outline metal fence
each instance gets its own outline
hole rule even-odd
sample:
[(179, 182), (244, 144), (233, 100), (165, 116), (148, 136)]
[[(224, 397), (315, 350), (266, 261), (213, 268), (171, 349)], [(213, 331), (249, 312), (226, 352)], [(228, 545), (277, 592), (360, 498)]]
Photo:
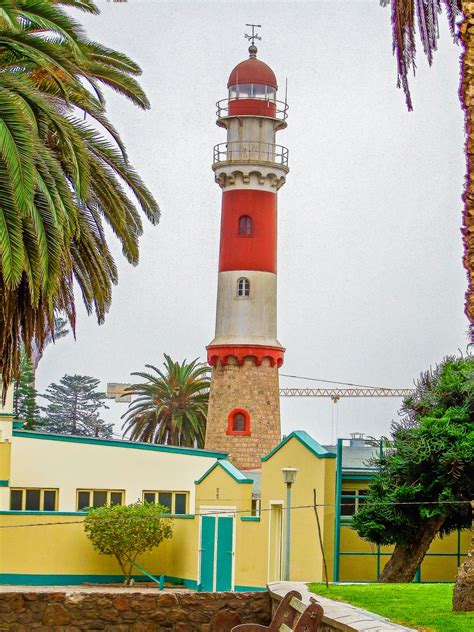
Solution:
[(227, 143), (220, 143), (214, 147), (214, 164), (226, 162), (264, 162), (277, 164), (286, 167), (288, 166), (288, 160), (289, 152), (287, 148), (283, 146), (269, 143), (248, 141), (232, 141)]
[[(375, 575), (377, 581), (381, 575), (383, 557), (391, 557), (392, 552), (384, 552), (378, 544), (373, 552), (366, 552), (350, 550), (341, 550), (341, 529), (346, 528), (351, 528), (351, 518), (340, 515), (345, 501), (350, 500), (358, 501), (365, 497), (358, 494), (342, 494), (343, 480), (369, 480), (373, 478), (376, 472), (376, 468), (343, 467), (343, 442), (351, 439), (338, 438), (337, 443), (336, 480), (335, 516), (334, 555), (333, 582), (340, 582), (340, 571), (341, 557), (351, 557), (365, 556), (373, 559), (375, 563)], [(453, 552), (427, 553), (424, 558), (439, 557), (456, 558), (458, 567), (462, 560), (468, 553), (461, 550), (461, 530), (457, 529), (457, 544)], [(422, 563), (416, 573), (414, 582), (423, 582), (422, 575)], [(379, 456), (383, 456), (383, 444), (381, 441), (377, 446)], [(358, 581), (357, 577), (348, 579), (348, 581)]]

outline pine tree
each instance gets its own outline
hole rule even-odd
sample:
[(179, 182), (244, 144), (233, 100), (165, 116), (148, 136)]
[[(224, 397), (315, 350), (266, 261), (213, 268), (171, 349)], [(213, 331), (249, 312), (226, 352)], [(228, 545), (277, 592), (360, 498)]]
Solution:
[(85, 436), (97, 436), (103, 438), (108, 438), (112, 436), (113, 424), (107, 424), (100, 417), (100, 410), (107, 407), (104, 402), (106, 396), (104, 392), (97, 391), (99, 380), (89, 376), (73, 375), (65, 375), (58, 384), (54, 383), (49, 386), (42, 397), (49, 402), (47, 406), (41, 408), (44, 414), (43, 429), (48, 432), (63, 434), (71, 434)]
[(395, 545), (394, 551), (379, 578), (381, 582), (411, 582), (436, 535), (444, 536), (458, 529), (470, 528), (472, 521), (471, 501), (474, 496), (474, 378), (474, 357), (448, 357), (435, 367), (421, 374), (413, 395), (403, 400), (401, 420), (392, 424), (392, 443), (389, 449), (373, 463), (379, 470), (370, 483), (365, 502), (353, 518), (351, 525), (362, 538), (378, 545)]
[(22, 348), (21, 355), (21, 362), (20, 377), (15, 386), (14, 395), (14, 416), (15, 420), (24, 422), (23, 429), (33, 429), (40, 423), (38, 407), (36, 403), (37, 392), (34, 387), (35, 383), (35, 376), (32, 362), (28, 357)]

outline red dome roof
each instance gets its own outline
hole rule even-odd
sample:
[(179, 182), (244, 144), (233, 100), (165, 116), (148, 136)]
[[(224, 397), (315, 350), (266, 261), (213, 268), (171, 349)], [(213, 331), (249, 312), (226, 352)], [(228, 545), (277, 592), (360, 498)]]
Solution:
[(277, 82), (275, 74), (269, 66), (260, 60), (252, 57), (238, 64), (232, 71), (229, 77), (228, 83), (228, 87), (238, 84), (261, 84), (271, 86), (277, 89)]

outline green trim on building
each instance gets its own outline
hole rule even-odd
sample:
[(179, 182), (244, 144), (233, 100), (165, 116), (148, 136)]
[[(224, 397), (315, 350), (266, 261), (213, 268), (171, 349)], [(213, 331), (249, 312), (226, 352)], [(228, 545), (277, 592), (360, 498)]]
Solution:
[(0, 479), (0, 487), (9, 487), (9, 480), (2, 479), (1, 481)]
[[(27, 585), (32, 586), (47, 585), (51, 586), (58, 585), (79, 585), (85, 583), (95, 583), (99, 584), (110, 583), (123, 583), (124, 579), (124, 575), (77, 575), (33, 574), (26, 574), (4, 573), (0, 575), (0, 584), (7, 585)], [(169, 576), (165, 576), (165, 581), (179, 585), (183, 585), (187, 588), (193, 589), (197, 589), (197, 581)], [(149, 581), (147, 577), (140, 574), (131, 576), (137, 582)]]
[(260, 516), (241, 516), (240, 519), (241, 521), (256, 522), (260, 522)]
[(169, 516), (174, 519), (195, 519), (195, 515), (193, 514), (173, 514)]
[(170, 576), (165, 575), (165, 581), (171, 583), (175, 585), (182, 585), (186, 588), (194, 590), (197, 590), (197, 581), (183, 578), (181, 578)]
[(231, 463), (224, 459), (222, 459), (213, 464), (199, 479), (195, 481), (195, 484), (198, 485), (217, 467), (219, 466), (234, 479), (237, 483), (242, 484), (253, 484), (254, 480), (247, 477)]
[(223, 459), (227, 457), (227, 453), (210, 451), (194, 448), (186, 448), (163, 445), (151, 444), (121, 440), (114, 440), (86, 437), (81, 437), (73, 435), (63, 435), (48, 433), (42, 433), (30, 431), (14, 430), (13, 437), (57, 441), (87, 444), (114, 447), (138, 449), (181, 454), (192, 456), (200, 456), (210, 458)]
[(2, 417), (6, 417), (14, 419), (13, 418), (13, 412), (9, 413), (1, 413), (0, 411), (0, 418)]
[(81, 512), (73, 511), (75, 512), (61, 511), (36, 511), (30, 510), (26, 511), (18, 510), (1, 510), (0, 515), (22, 515), (45, 516), (83, 516), (87, 515), (87, 512)]
[(21, 421), (13, 421), (13, 429), (22, 429), (23, 427), (23, 422)]
[(371, 480), (374, 478), (375, 474), (349, 473), (342, 472), (342, 479), (345, 480)]
[(297, 439), (299, 442), (318, 458), (336, 458), (336, 454), (327, 450), (316, 441), (307, 433), (301, 430), (297, 430), (292, 432), (286, 437), (269, 453), (260, 459), (263, 463), (268, 460), (287, 443), (293, 438)]
[[(1, 510), (0, 515), (23, 515), (46, 516), (86, 516), (87, 512), (76, 511), (72, 512), (64, 511), (32, 511), (10, 510)], [(167, 516), (173, 519), (195, 519), (195, 514), (171, 514)]]
[(235, 592), (262, 592), (267, 590), (267, 588), (265, 587), (257, 587), (249, 586), (237, 585), (233, 588)]

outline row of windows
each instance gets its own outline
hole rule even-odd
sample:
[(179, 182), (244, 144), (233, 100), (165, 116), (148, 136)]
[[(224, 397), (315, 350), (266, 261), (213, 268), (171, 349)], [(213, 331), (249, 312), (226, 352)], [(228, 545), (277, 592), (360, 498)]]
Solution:
[(57, 489), (39, 489), (33, 488), (31, 489), (11, 489), (10, 496), (10, 510), (27, 511), (36, 511), (40, 510), (45, 511), (57, 511)]
[[(20, 511), (58, 511), (58, 489), (21, 488), (11, 489), (10, 496), (10, 509)], [(107, 505), (122, 505), (125, 501), (125, 490), (94, 490), (78, 489), (76, 495), (76, 510), (81, 511), (90, 507), (99, 507)], [(171, 491), (151, 491), (145, 490), (143, 494), (143, 500), (150, 503), (158, 503), (166, 507), (172, 514), (186, 514), (188, 509), (188, 493)]]
[[(244, 215), (239, 218), (239, 235), (247, 237), (251, 236), (253, 232), (253, 226), (252, 219), (248, 215)], [(237, 297), (241, 298), (245, 298), (250, 297), (250, 281), (245, 278), (240, 278), (237, 282)]]
[(229, 88), (229, 99), (244, 98), (254, 98), (265, 99), (273, 102), (276, 98), (276, 89), (271, 86), (259, 84), (236, 84)]
[[(10, 509), (20, 511), (57, 511), (58, 489), (19, 488), (10, 490)], [(106, 505), (124, 504), (125, 491), (121, 490), (89, 490), (77, 489), (77, 510), (81, 511), (89, 507), (100, 507)], [(158, 503), (166, 507), (170, 513), (180, 515), (187, 513), (188, 493), (171, 491), (143, 491), (143, 501), (150, 503)], [(342, 493), (340, 515), (347, 517), (353, 516), (365, 501), (367, 489), (357, 490), (343, 488)], [(250, 418), (246, 411), (238, 410), (230, 414), (228, 433), (243, 434), (250, 434)]]
[(158, 503), (167, 507), (171, 514), (187, 514), (187, 493), (179, 492), (149, 491), (143, 493), (143, 500), (150, 503)]

